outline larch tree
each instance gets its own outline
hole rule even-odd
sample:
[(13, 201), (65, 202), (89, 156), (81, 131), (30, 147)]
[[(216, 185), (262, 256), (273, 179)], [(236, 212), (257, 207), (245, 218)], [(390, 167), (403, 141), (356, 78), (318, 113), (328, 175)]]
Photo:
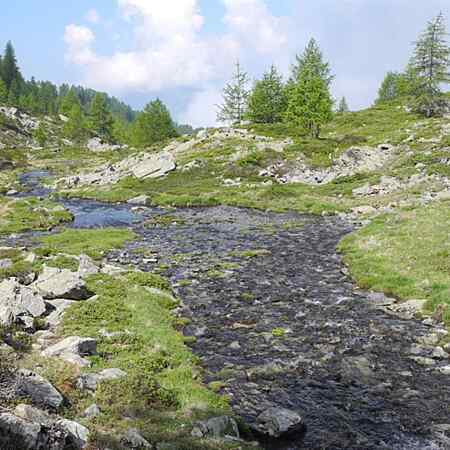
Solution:
[(344, 113), (349, 112), (349, 109), (345, 96), (343, 96), (340, 101), (338, 107), (337, 112), (340, 113)]
[(139, 147), (145, 147), (165, 140), (177, 136), (175, 125), (168, 109), (160, 99), (156, 99), (148, 104), (138, 116), (133, 124), (133, 134), (132, 139), (135, 145)]
[(314, 138), (319, 138), (321, 127), (332, 119), (333, 115), (333, 100), (330, 91), (330, 85), (333, 78), (328, 63), (324, 62), (322, 54), (314, 40), (311, 40), (301, 57), (297, 59), (298, 65), (294, 67), (288, 90), (288, 105), (285, 117), (288, 123), (303, 128)]
[(0, 77), (0, 103), (6, 103), (8, 99), (8, 91), (5, 83)]
[(282, 76), (273, 64), (269, 71), (265, 72), (261, 80), (256, 81), (254, 86), (248, 98), (248, 108), (246, 117), (251, 121), (255, 123), (274, 123), (281, 122), (287, 106), (287, 101), (285, 89), (283, 83)]
[(418, 40), (415, 44), (415, 50), (411, 61), (411, 65), (418, 75), (421, 81), (421, 87), (417, 102), (417, 109), (428, 117), (441, 113), (443, 104), (446, 103), (441, 90), (442, 84), (450, 83), (450, 47), (447, 40), (448, 34), (446, 30), (445, 18), (441, 12), (439, 15), (429, 22), (425, 31), (420, 35)]
[(97, 134), (101, 137), (105, 139), (111, 139), (112, 135), (113, 122), (113, 117), (111, 113), (108, 108), (105, 95), (98, 92), (94, 97), (91, 104), (90, 117), (90, 127), (93, 132)]
[(242, 70), (239, 61), (236, 64), (236, 69), (231, 82), (227, 84), (223, 91), (223, 103), (218, 106), (217, 120), (220, 122), (229, 122), (234, 125), (240, 125), (244, 119), (247, 107), (249, 92), (248, 88), (249, 80), (248, 74)]
[(85, 138), (87, 133), (86, 126), (86, 120), (79, 101), (73, 104), (72, 108), (68, 116), (68, 121), (64, 125), (63, 130), (65, 137), (77, 143), (79, 143)]

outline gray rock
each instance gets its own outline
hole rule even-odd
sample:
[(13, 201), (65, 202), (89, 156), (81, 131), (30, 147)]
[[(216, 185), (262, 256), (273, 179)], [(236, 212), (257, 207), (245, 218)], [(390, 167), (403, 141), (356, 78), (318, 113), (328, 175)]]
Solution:
[(145, 195), (141, 195), (128, 200), (127, 204), (128, 203), (134, 205), (136, 205), (145, 206), (147, 203), (149, 199), (149, 196)]
[(436, 369), (436, 371), (442, 374), (446, 375), (450, 375), (450, 365), (446, 365), (448, 366), (443, 366)]
[(49, 347), (42, 352), (43, 356), (50, 357), (58, 357), (67, 361), (68, 362), (81, 366), (86, 366), (91, 365), (89, 361), (83, 358), (85, 356), (95, 355), (96, 353), (97, 343), (95, 339), (72, 336), (65, 339)]
[(232, 417), (225, 416), (211, 418), (205, 421), (199, 422), (195, 425), (191, 433), (193, 437), (203, 438), (206, 437), (218, 438), (229, 437), (239, 438), (239, 430), (236, 422)]
[(448, 353), (441, 347), (436, 347), (433, 351), (432, 356), (433, 358), (438, 359), (448, 359), (449, 357)]
[(132, 449), (150, 449), (154, 448), (146, 439), (142, 437), (138, 430), (130, 427), (122, 438), (121, 441), (127, 448)]
[(3, 281), (0, 285), (0, 297), (1, 301), (0, 306), (0, 324), (6, 326), (11, 326), (17, 319), (20, 315), (35, 317), (39, 317), (45, 312), (46, 308), (43, 298), (33, 290), (28, 287), (20, 285), (16, 279), (12, 278)]
[(96, 404), (92, 404), (92, 405), (85, 409), (84, 413), (83, 414), (84, 417), (91, 418), (99, 416), (101, 413), (100, 409), (99, 408)]
[(10, 413), (0, 413), (0, 432), (2, 448), (12, 449), (15, 448), (22, 450), (37, 450), (41, 430), (41, 426), (38, 424), (30, 422), (22, 418), (20, 418)]
[(56, 423), (70, 434), (73, 439), (73, 443), (78, 447), (76, 448), (82, 449), (86, 448), (89, 440), (89, 430), (82, 425), (76, 422), (65, 419), (59, 419)]
[(60, 392), (49, 382), (39, 375), (29, 370), (22, 369), (18, 371), (17, 384), (17, 394), (30, 399), (34, 405), (57, 409), (62, 405), (64, 399)]
[(297, 412), (282, 408), (274, 407), (268, 409), (257, 417), (256, 431), (272, 438), (283, 438), (297, 435), (304, 432), (306, 428), (302, 418)]
[(373, 377), (373, 373), (370, 361), (366, 357), (362, 356), (356, 356), (354, 357), (347, 357), (342, 360), (342, 372), (345, 377), (350, 379), (361, 380), (367, 380)]
[(81, 278), (85, 278), (91, 275), (95, 275), (95, 274), (99, 273), (100, 269), (99, 268), (89, 256), (83, 254), (79, 256), (79, 265), (78, 272), (77, 272), (80, 276)]
[(83, 300), (89, 298), (92, 294), (88, 289), (85, 282), (77, 272), (72, 272), (68, 270), (50, 267), (45, 266), (43, 271), (39, 276), (37, 280), (33, 285), (42, 296), (46, 299), (58, 299)]
[(81, 390), (93, 392), (97, 389), (97, 385), (99, 382), (106, 381), (116, 380), (124, 377), (128, 374), (120, 369), (114, 368), (106, 369), (102, 371), (97, 374), (93, 373), (84, 374), (79, 377), (77, 381), (77, 388)]
[(53, 327), (57, 326), (61, 321), (65, 311), (68, 308), (76, 302), (71, 300), (61, 299), (57, 299), (53, 300), (46, 301), (54, 309), (46, 318), (47, 324)]
[(31, 422), (37, 423), (41, 425), (49, 425), (52, 421), (51, 416), (46, 412), (42, 410), (26, 404), (18, 404), (14, 410), (14, 413), (16, 416)]

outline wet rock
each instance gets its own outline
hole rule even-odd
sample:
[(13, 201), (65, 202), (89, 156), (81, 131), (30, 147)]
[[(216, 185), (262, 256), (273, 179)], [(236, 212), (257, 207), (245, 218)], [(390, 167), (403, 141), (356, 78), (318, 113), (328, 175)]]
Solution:
[(0, 282), (0, 297), (1, 301), (0, 306), (0, 324), (6, 326), (10, 326), (15, 323), (17, 319), (21, 316), (39, 317), (45, 312), (46, 308), (43, 298), (32, 289), (28, 287), (20, 285), (16, 279), (12, 278)]
[(60, 392), (49, 382), (39, 375), (29, 370), (22, 369), (18, 371), (17, 386), (17, 394), (21, 397), (29, 398), (34, 405), (55, 409), (59, 408), (63, 404), (64, 399)]
[(96, 354), (97, 343), (95, 339), (72, 336), (65, 339), (49, 347), (42, 352), (43, 356), (48, 357), (58, 357), (76, 365), (82, 366), (89, 366), (90, 362), (82, 357)]
[(203, 438), (207, 437), (216, 438), (223, 438), (228, 436), (236, 438), (239, 438), (239, 430), (236, 422), (232, 417), (225, 416), (211, 418), (205, 421), (199, 422), (195, 425), (191, 433), (192, 437)]
[(282, 408), (277, 407), (273, 407), (266, 410), (257, 417), (257, 422), (253, 428), (260, 434), (276, 439), (294, 437), (305, 432), (306, 428), (305, 424), (301, 416), (297, 412)]
[(126, 448), (133, 449), (153, 449), (154, 447), (144, 438), (142, 436), (138, 430), (133, 428), (129, 428), (121, 440), (122, 444), (126, 446)]
[(58, 299), (83, 300), (89, 298), (92, 294), (88, 289), (85, 282), (81, 277), (79, 273), (68, 271), (70, 270), (56, 268), (45, 266), (43, 271), (39, 276), (33, 287), (46, 299)]

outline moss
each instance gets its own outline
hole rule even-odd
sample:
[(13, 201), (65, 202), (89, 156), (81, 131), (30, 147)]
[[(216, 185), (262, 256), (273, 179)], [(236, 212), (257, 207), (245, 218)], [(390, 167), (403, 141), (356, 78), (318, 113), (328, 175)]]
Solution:
[(255, 249), (253, 250), (249, 250), (238, 252), (232, 252), (232, 255), (235, 256), (242, 258), (246, 258), (248, 259), (266, 256), (272, 255), (270, 251), (266, 249)]
[(280, 338), (285, 336), (286, 334), (286, 330), (282, 328), (276, 328), (272, 330), (272, 334), (274, 337), (278, 337)]
[(40, 254), (54, 254), (63, 253), (76, 255), (85, 254), (97, 259), (102, 257), (106, 252), (116, 248), (122, 247), (126, 242), (134, 239), (135, 235), (132, 231), (125, 229), (106, 228), (97, 230), (66, 230), (60, 233), (39, 238), (39, 242), (44, 246), (39, 249)]
[(75, 258), (67, 256), (61, 255), (58, 256), (47, 261), (46, 264), (51, 267), (54, 267), (62, 269), (67, 269), (73, 271), (77, 271), (79, 266), (79, 261)]

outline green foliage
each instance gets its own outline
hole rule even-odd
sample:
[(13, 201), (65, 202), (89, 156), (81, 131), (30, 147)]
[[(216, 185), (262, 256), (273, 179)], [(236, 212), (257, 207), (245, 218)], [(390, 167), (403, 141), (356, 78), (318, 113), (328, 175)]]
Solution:
[(6, 103), (8, 99), (8, 90), (6, 85), (0, 76), (0, 103)]
[(101, 137), (105, 139), (110, 140), (112, 136), (113, 126), (113, 119), (112, 115), (108, 109), (105, 94), (97, 93), (94, 97), (91, 104), (90, 117), (90, 127), (93, 132), (97, 134)]
[(62, 115), (69, 116), (74, 106), (79, 106), (81, 107), (79, 98), (74, 88), (71, 88), (67, 93), (62, 99), (60, 104), (59, 111)]
[(14, 83), (14, 90), (13, 95), (19, 97), (20, 93), (20, 85), (23, 80), (18, 66), (14, 48), (13, 47), (11, 42), (9, 41), (6, 46), (3, 58), (2, 59), (2, 78), (6, 86), (9, 93), (10, 93)]
[(41, 253), (50, 254), (64, 253), (76, 255), (83, 253), (97, 259), (102, 257), (106, 251), (122, 247), (126, 242), (134, 239), (135, 235), (132, 231), (124, 229), (107, 228), (96, 230), (79, 230), (69, 229), (57, 234), (42, 237), (38, 240), (45, 246), (41, 249)]
[(145, 147), (165, 140), (177, 136), (174, 123), (168, 109), (160, 99), (157, 99), (149, 103), (145, 108), (143, 112), (139, 114), (133, 126), (133, 141), (136, 146)]
[(239, 61), (236, 64), (236, 69), (231, 82), (227, 84), (223, 91), (223, 103), (218, 106), (217, 120), (220, 122), (229, 122), (234, 125), (242, 123), (246, 112), (249, 93), (247, 86), (249, 82), (248, 74), (242, 70)]
[(34, 131), (33, 136), (41, 147), (45, 146), (48, 140), (48, 136), (44, 125), (42, 121), (41, 121), (37, 129)]
[(263, 75), (263, 79), (256, 82), (249, 96), (248, 103), (247, 118), (254, 123), (272, 123), (281, 122), (287, 106), (287, 99), (281, 76), (273, 64), (269, 71)]
[(80, 104), (78, 102), (73, 104), (73, 105), (68, 116), (68, 121), (64, 125), (63, 130), (64, 136), (73, 141), (79, 143), (85, 138), (87, 133), (86, 126), (86, 121)]
[[(450, 251), (448, 239), (448, 225), (450, 218), (450, 203), (444, 202), (424, 208), (401, 213), (397, 215), (387, 215), (377, 218), (369, 225), (344, 239), (340, 246), (346, 262), (350, 267), (353, 275), (361, 287), (382, 291), (402, 299), (422, 298), (429, 299), (428, 309), (432, 312), (441, 302), (450, 306)], [(450, 325), (450, 309), (447, 308), (446, 322)]]
[(414, 55), (411, 62), (412, 66), (420, 78), (422, 83), (419, 95), (416, 104), (416, 109), (428, 117), (440, 114), (443, 112), (448, 102), (442, 94), (441, 89), (441, 84), (450, 82), (450, 47), (447, 41), (447, 34), (444, 16), (441, 12), (437, 17), (430, 21), (426, 29), (420, 36), (416, 44)]
[(349, 108), (345, 97), (342, 97), (339, 103), (337, 111), (339, 113), (345, 113), (349, 112)]

